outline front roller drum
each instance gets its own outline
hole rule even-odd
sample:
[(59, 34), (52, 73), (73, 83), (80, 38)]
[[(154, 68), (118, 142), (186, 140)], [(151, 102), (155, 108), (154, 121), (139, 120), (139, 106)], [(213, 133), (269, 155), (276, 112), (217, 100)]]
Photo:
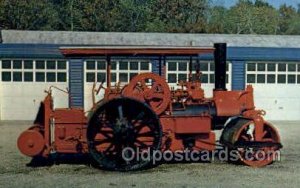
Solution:
[(149, 106), (137, 100), (129, 98), (115, 98), (99, 106), (95, 111), (88, 123), (87, 136), (89, 151), (92, 157), (96, 162), (97, 166), (103, 169), (118, 171), (126, 171), (142, 169), (151, 165), (152, 158), (144, 159), (136, 157), (143, 152), (149, 152), (160, 149), (162, 136), (162, 130), (157, 115), (153, 112)]
[(277, 151), (282, 147), (280, 143), (280, 138), (275, 128), (268, 122), (264, 122), (263, 127), (263, 132), (261, 136), (260, 135), (260, 140), (256, 140), (256, 136), (255, 125), (254, 121), (247, 119), (242, 118), (238, 118), (233, 120), (227, 125), (222, 134), (220, 141), (223, 144), (231, 151), (234, 150), (237, 154), (240, 162), (243, 164), (254, 167), (262, 167), (270, 164), (276, 159), (277, 155)]
[(38, 131), (33, 129), (30, 130), (27, 130), (22, 133), (19, 137), (17, 143), (17, 145), (20, 151), (25, 155), (31, 157), (40, 156), (45, 147), (45, 143), (43, 135)]

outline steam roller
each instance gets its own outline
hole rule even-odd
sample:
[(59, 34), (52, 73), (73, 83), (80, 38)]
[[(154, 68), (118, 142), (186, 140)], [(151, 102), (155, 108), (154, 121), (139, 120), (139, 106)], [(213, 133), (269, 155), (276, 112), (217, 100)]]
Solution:
[[(104, 98), (100, 101), (93, 100), (93, 106), (87, 115), (83, 108), (53, 108), (52, 90), (50, 89), (41, 105), (33, 127), (23, 132), (18, 139), (18, 148), (24, 155), (35, 158), (40, 157), (48, 159), (54, 154), (80, 154), (89, 155), (99, 168), (107, 170), (126, 171), (142, 169), (153, 165), (153, 156), (146, 160), (135, 158), (129, 161), (124, 159), (124, 156), (132, 156), (134, 150), (136, 155), (148, 151), (174, 152), (187, 150), (192, 151), (215, 151), (217, 142), (214, 130), (223, 130), (219, 143), (222, 147), (232, 151), (236, 151), (238, 158), (238, 162), (253, 167), (261, 167), (271, 164), (282, 146), (279, 135), (275, 127), (263, 118), (265, 111), (256, 109), (254, 105), (253, 88), (250, 84), (244, 90), (230, 91), (226, 90), (226, 43), (217, 43), (213, 48), (193, 47), (166, 47), (162, 48), (154, 47), (97, 47), (89, 48), (67, 47), (60, 50), (65, 57), (83, 56), (106, 56), (107, 79), (97, 88), (93, 87), (93, 93), (98, 94), (101, 89), (105, 90)], [(159, 74), (151, 73), (141, 73), (132, 78), (130, 82), (124, 86), (118, 83), (114, 86), (111, 85), (111, 58), (118, 55), (127, 56), (151, 55), (168, 56), (191, 56), (190, 67), (187, 80), (181, 80), (178, 84), (178, 89), (170, 88), (162, 73), (164, 63), (160, 63), (161, 68)], [(209, 54), (214, 53), (215, 69), (215, 87), (213, 91), (213, 96), (209, 98), (205, 97), (202, 87), (199, 61), (194, 62), (192, 57), (196, 57), (200, 54)], [(131, 149), (124, 152), (125, 147)]]

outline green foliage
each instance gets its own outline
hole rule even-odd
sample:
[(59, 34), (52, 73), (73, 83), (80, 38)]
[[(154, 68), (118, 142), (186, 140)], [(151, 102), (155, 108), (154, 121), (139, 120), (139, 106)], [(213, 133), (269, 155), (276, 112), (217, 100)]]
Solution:
[(266, 3), (262, 1), (257, 1), (254, 3), (248, 0), (240, 0), (235, 6), (228, 10), (227, 23), (225, 29), (225, 31), (229, 33), (240, 34), (277, 34), (278, 27), (279, 17), (277, 10), (273, 7)]
[(300, 35), (300, 15), (298, 15), (300, 14), (296, 15), (293, 17), (292, 18), (289, 22), (288, 24), (288, 28), (284, 34), (295, 35)]
[(132, 32), (170, 32), (193, 33), (221, 33), (244, 34), (300, 34), (300, 4), (298, 9), (284, 4), (278, 9), (276, 9), (264, 0), (239, 0), (235, 6), (228, 8), (213, 5), (210, 0), (108, 0), (9, 0), (0, 0), (0, 28), (9, 29), (32, 30), (59, 30), (82, 31)]
[(1, 26), (5, 28), (12, 29), (23, 29), (34, 30), (38, 29), (45, 30), (52, 30), (56, 29), (56, 27), (58, 15), (53, 6), (49, 1), (45, 0), (25, 0), (21, 1), (15, 0), (2, 0), (0, 8), (1, 16)]
[(209, 33), (225, 33), (225, 29), (227, 22), (227, 20), (223, 19), (228, 17), (228, 13), (227, 9), (221, 6), (214, 6), (216, 7), (212, 7), (209, 12), (207, 21), (206, 30)]
[(300, 22), (298, 13), (297, 15), (296, 9), (291, 6), (287, 6), (285, 3), (284, 5), (280, 6), (279, 11), (280, 20), (279, 23), (280, 33), (283, 34), (292, 34), (294, 31), (295, 25), (297, 25), (298, 24), (293, 22)]
[(254, 20), (253, 29), (254, 33), (259, 34), (277, 34), (278, 31), (279, 15), (276, 9), (272, 7), (269, 5), (265, 5), (261, 6), (255, 6), (253, 12), (254, 10)]
[(111, 20), (112, 24), (112, 28), (115, 28), (115, 31), (123, 31), (128, 32), (126, 31), (132, 32), (143, 31), (146, 26), (147, 20), (151, 11), (150, 8), (152, 1), (142, 0), (119, 0), (119, 3), (112, 9)]
[(106, 12), (109, 12), (109, 7), (111, 10), (110, 1), (106, 0), (67, 0), (59, 1), (56, 0), (52, 1), (56, 8), (59, 14), (59, 30), (84, 31), (102, 31), (106, 29), (106, 20), (108, 16)]
[(208, 7), (208, 0), (159, 0), (152, 6), (152, 19), (164, 26), (164, 31), (169, 32), (181, 32), (186, 33), (190, 32), (192, 33), (201, 32), (205, 32), (206, 22), (206, 18)]

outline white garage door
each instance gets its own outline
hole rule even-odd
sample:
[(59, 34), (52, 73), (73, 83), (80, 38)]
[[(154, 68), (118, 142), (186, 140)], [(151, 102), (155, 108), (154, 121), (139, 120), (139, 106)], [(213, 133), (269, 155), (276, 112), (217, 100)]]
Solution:
[(300, 65), (295, 62), (247, 62), (247, 83), (252, 84), (254, 88), (255, 102), (257, 108), (266, 110), (267, 112), (266, 118), (270, 120), (300, 120)]
[[(112, 60), (111, 65), (111, 72), (112, 86), (115, 86), (119, 81), (121, 87), (128, 83), (131, 78), (137, 74), (144, 72), (151, 72), (152, 69), (150, 61), (144, 60)], [(84, 94), (84, 108), (87, 112), (92, 106), (92, 91), (93, 85), (96, 81), (97, 85), (95, 86), (99, 86), (103, 79), (106, 80), (106, 61), (100, 60), (86, 60), (84, 64), (85, 75)], [(96, 101), (102, 99), (104, 95), (104, 90), (102, 89), (99, 95), (96, 96)], [(106, 87), (106, 82), (103, 86)]]
[[(181, 88), (177, 85), (179, 80), (185, 81), (188, 79), (189, 67), (189, 61), (169, 61), (168, 60), (166, 69), (167, 69), (166, 73), (168, 82), (170, 86), (176, 88)], [(201, 81), (203, 90), (204, 88), (205, 97), (212, 97), (213, 93), (214, 85), (214, 62), (206, 61), (201, 61), (200, 64), (200, 71), (202, 72)], [(226, 86), (228, 90), (231, 90), (231, 63), (227, 62), (226, 73)], [(195, 74), (195, 61), (192, 66), (193, 66), (193, 74)]]
[[(46, 95), (45, 91), (51, 86), (54, 85), (65, 90), (68, 86), (68, 65), (66, 61), (62, 60), (24, 60), (19, 59), (15, 60), (1, 60), (1, 81), (0, 85), (1, 93), (1, 99), (0, 103), (1, 109), (1, 120), (34, 120), (41, 102)], [(53, 90), (54, 103), (54, 107), (67, 107), (68, 103), (68, 98), (66, 94), (56, 90)]]

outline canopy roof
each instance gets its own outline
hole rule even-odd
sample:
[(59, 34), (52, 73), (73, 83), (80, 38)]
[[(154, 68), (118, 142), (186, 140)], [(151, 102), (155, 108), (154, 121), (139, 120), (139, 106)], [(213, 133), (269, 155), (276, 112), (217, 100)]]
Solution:
[(185, 56), (189, 55), (193, 56), (201, 54), (206, 54), (213, 53), (214, 49), (215, 48), (203, 47), (198, 47), (192, 46), (194, 47), (172, 46), (96, 46), (74, 47), (70, 46), (68, 47), (61, 47), (60, 50), (63, 55), (68, 56), (120, 56), (118, 55), (131, 56), (145, 55), (162, 56), (166, 55), (170, 56), (172, 55), (181, 56)]

